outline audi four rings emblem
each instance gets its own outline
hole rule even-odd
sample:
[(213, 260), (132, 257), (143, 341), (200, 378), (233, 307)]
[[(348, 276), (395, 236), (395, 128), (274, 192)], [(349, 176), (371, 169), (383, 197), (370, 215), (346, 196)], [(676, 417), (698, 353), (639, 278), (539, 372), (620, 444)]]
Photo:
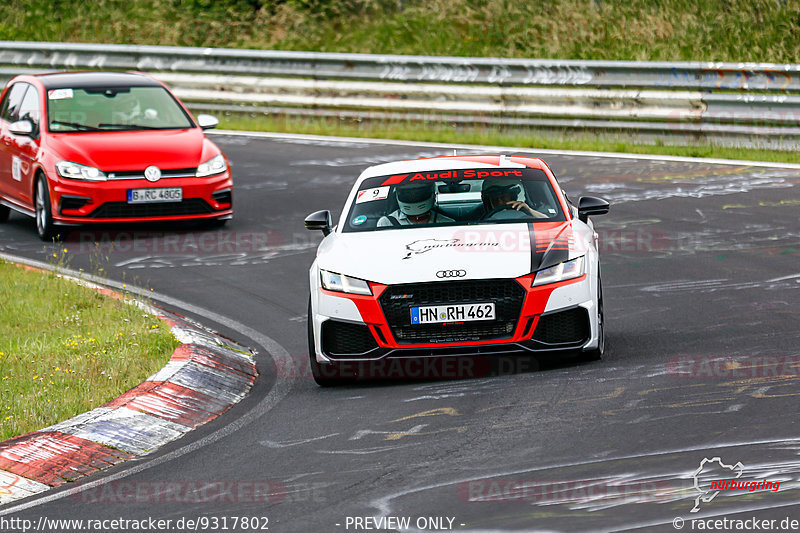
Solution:
[(436, 273), (436, 277), (441, 279), (445, 278), (464, 277), (466, 276), (466, 270), (441, 270)]

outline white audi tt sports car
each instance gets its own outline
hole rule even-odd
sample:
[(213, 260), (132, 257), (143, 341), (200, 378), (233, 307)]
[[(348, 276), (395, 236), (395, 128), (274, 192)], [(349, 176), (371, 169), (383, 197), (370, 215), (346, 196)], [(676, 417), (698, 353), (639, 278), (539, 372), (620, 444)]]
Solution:
[(599, 359), (604, 351), (603, 305), (597, 237), (589, 216), (608, 213), (609, 204), (599, 198), (581, 197), (577, 206), (571, 204), (549, 167), (539, 158), (498, 155), (465, 155), (393, 162), (370, 167), (360, 175), (348, 197), (338, 224), (333, 226), (330, 211), (318, 211), (306, 217), (305, 226), (325, 234), (310, 270), (308, 331), (311, 371), (318, 384), (327, 386), (364, 373), (364, 362), (373, 368), (392, 369), (392, 362), (440, 358), (455, 359), (518, 352), (582, 352), (586, 358)]

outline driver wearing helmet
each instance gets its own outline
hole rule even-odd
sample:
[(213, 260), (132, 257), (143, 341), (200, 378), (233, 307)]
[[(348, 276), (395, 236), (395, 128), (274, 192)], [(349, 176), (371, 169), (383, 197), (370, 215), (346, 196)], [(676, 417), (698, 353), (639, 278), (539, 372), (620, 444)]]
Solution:
[(138, 98), (129, 92), (120, 92), (114, 97), (112, 117), (116, 123), (125, 124), (129, 124), (135, 119), (141, 116), (141, 107)]
[(399, 208), (390, 214), (380, 218), (377, 225), (379, 227), (454, 222), (454, 219), (447, 217), (434, 208), (435, 200), (435, 184), (430, 182), (418, 182), (396, 187), (396, 197)]
[(485, 212), (483, 219), (499, 220), (504, 219), (516, 219), (529, 216), (536, 218), (549, 218), (548, 216), (532, 208), (520, 198), (524, 198), (521, 183), (516, 180), (483, 180), (481, 190), (481, 195)]

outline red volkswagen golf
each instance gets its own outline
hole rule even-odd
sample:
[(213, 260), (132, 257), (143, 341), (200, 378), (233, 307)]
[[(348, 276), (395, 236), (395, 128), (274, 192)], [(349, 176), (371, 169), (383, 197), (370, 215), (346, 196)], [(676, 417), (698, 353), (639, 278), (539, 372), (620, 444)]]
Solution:
[(42, 240), (49, 240), (59, 233), (58, 226), (119, 222), (205, 220), (211, 225), (220, 225), (233, 216), (231, 175), (227, 158), (204, 134), (204, 130), (215, 127), (219, 122), (210, 115), (198, 115), (197, 122), (180, 101), (159, 81), (141, 73), (69, 72), (15, 77), (7, 85), (0, 98), (0, 222), (7, 220), (11, 209), (35, 218), (37, 231)]

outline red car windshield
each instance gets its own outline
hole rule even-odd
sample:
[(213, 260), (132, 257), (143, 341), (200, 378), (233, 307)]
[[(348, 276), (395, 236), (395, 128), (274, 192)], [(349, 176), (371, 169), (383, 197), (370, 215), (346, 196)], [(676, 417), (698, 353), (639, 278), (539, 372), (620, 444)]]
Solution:
[(48, 127), (51, 132), (60, 133), (91, 131), (115, 131), (161, 129), (179, 129), (195, 127), (193, 123), (172, 95), (162, 87), (145, 87), (75, 88), (49, 89), (47, 95), (47, 111)]

